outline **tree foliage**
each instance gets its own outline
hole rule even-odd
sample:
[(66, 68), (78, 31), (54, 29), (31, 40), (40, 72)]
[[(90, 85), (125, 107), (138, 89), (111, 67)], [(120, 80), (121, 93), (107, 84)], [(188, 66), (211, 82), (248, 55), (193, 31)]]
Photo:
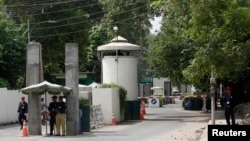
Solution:
[[(152, 0), (143, 1), (141, 0), (130, 1), (112, 0), (108, 2), (101, 0), (57, 1), (51, 0), (47, 1), (37, 0), (1, 0), (1, 8), (5, 8), (13, 23), (15, 23), (18, 28), (11, 28), (8, 32), (15, 34), (16, 39), (15, 47), (19, 44), (23, 44), (22, 49), (26, 48), (28, 39), (38, 42), (42, 45), (42, 54), (45, 79), (52, 81), (55, 79), (50, 75), (57, 73), (63, 73), (65, 70), (64, 62), (65, 54), (65, 43), (72, 42), (78, 43), (79, 49), (79, 71), (88, 71), (96, 73), (95, 81), (100, 81), (101, 73), (100, 61), (97, 56), (96, 52), (97, 46), (107, 43), (115, 36), (113, 29), (115, 25), (119, 27), (118, 34), (126, 38), (131, 42), (146, 46), (146, 42), (150, 27), (151, 27), (149, 20), (152, 16), (149, 5)], [(22, 79), (18, 79), (18, 83), (25, 81), (23, 74), (15, 74), (18, 76), (22, 76)], [(19, 67), (25, 67), (25, 65), (21, 65), (17, 59), (13, 64), (20, 65)], [(10, 82), (9, 77), (5, 77), (2, 82)], [(30, 38), (28, 38), (28, 33), (30, 33)], [(23, 73), (26, 68), (23, 68)], [(11, 73), (14, 74), (13, 70)]]
[(93, 26), (90, 32), (89, 39), (89, 43), (90, 43), (87, 49), (87, 55), (86, 59), (87, 59), (85, 67), (86, 69), (86, 71), (91, 71), (95, 73), (94, 80), (96, 82), (101, 82), (101, 62), (99, 57), (98, 59), (97, 50), (98, 46), (105, 44), (109, 38), (107, 34), (107, 30), (105, 27), (101, 26)]
[[(250, 9), (248, 1), (240, 0), (235, 0), (231, 1), (221, 0), (214, 1), (208, 0), (169, 0), (165, 1), (161, 0), (156, 0), (150, 5), (163, 13), (163, 20), (162, 33), (158, 34), (156, 38), (161, 39), (162, 43), (160, 45), (158, 40), (152, 43), (151, 47), (152, 47), (151, 51), (162, 49), (152, 56), (148, 56), (149, 60), (158, 60), (150, 64), (153, 67), (164, 64), (165, 68), (159, 69), (155, 69), (163, 75), (173, 78), (174, 74), (169, 73), (169, 70), (175, 71), (179, 69), (179, 74), (183, 75), (182, 81), (187, 81), (193, 84), (199, 88), (207, 84), (207, 79), (212, 71), (214, 72), (217, 79), (224, 80), (238, 81), (240, 79), (246, 74), (247, 69), (249, 66), (249, 41), (249, 11)], [(171, 60), (177, 56), (162, 56), (162, 54), (170, 54), (179, 48), (173, 44), (169, 44), (169, 40), (174, 37), (176, 37), (172, 41), (180, 44), (180, 46), (187, 46), (181, 44), (183, 38), (192, 41), (192, 47), (186, 47), (190, 49), (194, 48), (194, 50), (188, 53), (189, 58), (185, 60), (185, 65), (182, 65), (180, 59), (175, 60), (180, 63), (175, 67), (176, 62)], [(183, 47), (179, 52), (186, 49)], [(160, 51), (166, 51), (163, 53)]]
[(0, 87), (15, 88), (21, 87), (23, 84), (23, 82), (19, 80), (23, 80), (25, 72), (25, 57), (26, 59), (24, 44), (18, 37), (15, 33), (9, 31), (14, 29), (18, 29), (19, 27), (14, 24), (14, 22), (4, 10), (3, 8), (0, 14), (0, 64), (1, 68), (0, 79)]
[(182, 2), (184, 3), (173, 3), (170, 1), (156, 1), (151, 4), (156, 10), (160, 10), (163, 14), (163, 23), (161, 29), (161, 33), (157, 34), (152, 43), (150, 43), (150, 47), (148, 52), (149, 54), (146, 59), (149, 63), (152, 70), (160, 76), (169, 77), (174, 84), (178, 85), (182, 83), (188, 83), (183, 76), (182, 72), (189, 64), (191, 58), (192, 60), (195, 49), (195, 43), (192, 39), (188, 37), (185, 31), (189, 26), (188, 22), (191, 16), (187, 14), (190, 12), (188, 3)]
[(153, 16), (149, 5), (152, 0), (136, 0), (132, 1), (116, 0), (109, 0), (109, 2), (108, 2), (101, 0), (102, 1), (105, 12), (104, 16), (102, 20), (103, 25), (110, 31), (112, 31), (114, 36), (113, 26), (117, 26), (119, 28), (118, 33), (120, 35), (126, 38), (129, 42), (142, 45), (142, 47), (145, 41), (146, 43), (146, 37), (147, 37), (149, 33), (149, 29), (151, 26), (151, 24), (149, 20)]

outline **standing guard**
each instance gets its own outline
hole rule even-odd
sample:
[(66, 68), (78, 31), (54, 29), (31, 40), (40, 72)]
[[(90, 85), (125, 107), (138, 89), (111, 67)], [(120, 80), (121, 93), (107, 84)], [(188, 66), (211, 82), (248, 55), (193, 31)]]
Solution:
[(27, 116), (26, 115), (28, 112), (28, 105), (26, 101), (25, 102), (25, 97), (23, 96), (22, 95), (21, 100), (19, 104), (17, 112), (18, 112), (18, 119), (19, 123), (21, 126), (20, 130), (24, 129), (23, 128), (23, 122), (24, 120), (27, 121)]
[(56, 123), (56, 118), (57, 110), (56, 112), (58, 102), (57, 101), (57, 96), (52, 96), (52, 100), (54, 101), (50, 102), (50, 103), (48, 108), (50, 117), (50, 135), (53, 135), (54, 128)]
[(62, 133), (61, 135), (64, 136), (66, 135), (65, 120), (66, 120), (65, 118), (66, 108), (66, 104), (63, 100), (63, 96), (61, 96), (60, 95), (59, 100), (57, 107), (57, 110), (58, 112), (56, 116), (56, 126), (57, 134), (55, 135), (60, 136), (60, 130), (61, 132), (62, 130), (61, 134)]

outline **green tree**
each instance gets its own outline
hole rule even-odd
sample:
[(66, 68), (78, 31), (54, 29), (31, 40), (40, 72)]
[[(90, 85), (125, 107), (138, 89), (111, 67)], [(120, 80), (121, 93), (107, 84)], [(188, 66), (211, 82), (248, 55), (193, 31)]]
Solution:
[(192, 11), (191, 28), (189, 28), (189, 35), (196, 41), (199, 46), (194, 59), (188, 69), (184, 70), (188, 77), (193, 79), (191, 80), (197, 80), (201, 79), (202, 75), (205, 75), (212, 71), (215, 71), (216, 78), (236, 81), (242, 76), (242, 72), (245, 72), (249, 64), (249, 49), (245, 49), (249, 44), (249, 31), (249, 15), (247, 14), (249, 11), (249, 3), (246, 1), (230, 1), (230, 2), (223, 0), (213, 1), (205, 0), (203, 1), (197, 1), (192, 3), (191, 9)]
[[(161, 33), (155, 38), (162, 38), (159, 46), (159, 41), (153, 42), (153, 48), (160, 51), (149, 57), (154, 57), (155, 63), (150, 65), (154, 67), (160, 64), (169, 64), (170, 56), (162, 57), (162, 53), (163, 49), (159, 49), (166, 45), (173, 47), (175, 46), (167, 41), (170, 39), (179, 39), (175, 42), (181, 43), (181, 39), (188, 39), (192, 42), (191, 46), (191, 52), (187, 52), (189, 57), (186, 61), (185, 65), (180, 65), (181, 60), (177, 66), (183, 66), (181, 67), (177, 67), (173, 65), (168, 65), (168, 68), (163, 70), (182, 70), (183, 80), (193, 84), (199, 88), (203, 85), (206, 85), (208, 79), (211, 71), (213, 71), (218, 80), (228, 80), (235, 82), (247, 78), (246, 72), (249, 65), (249, 49), (245, 46), (249, 46), (249, 15), (247, 14), (249, 11), (249, 2), (240, 0), (231, 1), (221, 0), (214, 1), (208, 0), (202, 0), (198, 1), (194, 0), (170, 0), (166, 1), (160, 0), (156, 0), (150, 5), (163, 14), (163, 25)], [(174, 80), (174, 75), (167, 72), (161, 72), (162, 75), (168, 76)], [(164, 50), (166, 55), (172, 52), (168, 50)], [(178, 35), (178, 38), (172, 38), (177, 35)], [(158, 69), (155, 71), (163, 71)]]
[(23, 86), (23, 82), (21, 81), (22, 82), (18, 81), (24, 79), (25, 69), (25, 57), (26, 59), (25, 50), (25, 45), (24, 45), (22, 40), (19, 40), (18, 35), (14, 32), (10, 32), (8, 31), (20, 28), (16, 26), (13, 21), (6, 12), (5, 12), (3, 8), (0, 14), (0, 67), (1, 65), (0, 82), (1, 80), (0, 86), (10, 88), (8, 89), (20, 88)]
[(97, 47), (106, 43), (109, 38), (107, 34), (107, 29), (105, 27), (101, 26), (94, 26), (90, 32), (89, 38), (89, 42), (90, 44), (87, 49), (87, 55), (86, 59), (87, 59), (85, 67), (87, 70), (85, 71), (90, 71), (95, 73), (94, 80), (94, 81), (99, 82), (101, 82), (101, 62), (98, 57), (97, 52)]
[[(27, 36), (28, 32), (31, 33), (30, 40), (40, 42), (42, 46), (43, 58), (44, 71), (45, 75), (45, 79), (49, 80), (52, 78), (51, 74), (64, 72), (65, 68), (64, 65), (65, 51), (65, 43), (72, 42), (78, 43), (79, 49), (79, 59), (80, 71), (84, 71), (86, 70), (85, 66), (87, 59), (84, 58), (88, 55), (87, 51), (89, 31), (94, 24), (99, 23), (102, 16), (103, 12), (101, 8), (101, 4), (96, 0), (78, 1), (64, 1), (52, 2), (38, 0), (34, 1), (19, 1), (15, 0), (5, 1), (3, 0), (5, 5), (4, 5), (15, 20), (18, 23), (24, 27), (20, 29), (22, 33), (18, 35), (27, 41)], [(29, 19), (29, 32), (27, 23)]]
[(193, 57), (195, 50), (195, 43), (192, 39), (188, 37), (185, 31), (189, 26), (188, 22), (191, 16), (187, 13), (190, 13), (189, 6), (188, 2), (176, 3), (169, 1), (154, 1), (151, 5), (154, 9), (162, 11), (163, 15), (163, 23), (161, 28), (161, 32), (154, 37), (153, 41), (150, 42), (150, 47), (148, 51), (148, 55), (146, 58), (152, 70), (160, 76), (163, 77), (169, 77), (173, 83), (177, 85), (185, 83), (189, 83), (183, 76), (182, 71), (189, 65), (190, 61)]
[(104, 17), (102, 20), (103, 24), (107, 27), (108, 31), (109, 29), (108, 33), (114, 35), (113, 27), (115, 26), (119, 27), (118, 34), (126, 38), (129, 42), (142, 45), (142, 46), (145, 45), (147, 37), (149, 33), (149, 29), (151, 26), (149, 19), (153, 17), (152, 16), (151, 8), (149, 7), (151, 0), (147, 0), (143, 1), (139, 0), (130, 1), (116, 0), (110, 0), (109, 2), (103, 1), (102, 0), (104, 11), (105, 9)]

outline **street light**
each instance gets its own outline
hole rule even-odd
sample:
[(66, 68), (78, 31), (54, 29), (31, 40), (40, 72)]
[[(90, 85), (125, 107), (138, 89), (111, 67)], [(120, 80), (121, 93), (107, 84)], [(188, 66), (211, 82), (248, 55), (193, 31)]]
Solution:
[(116, 26), (114, 26), (113, 29), (115, 31), (116, 35), (116, 39), (118, 40), (118, 27)]
[(36, 25), (40, 23), (57, 23), (57, 21), (51, 20), (46, 21), (37, 23), (33, 26), (33, 28), (31, 29), (30, 30), (30, 25), (29, 18), (27, 22), (28, 28), (28, 32), (27, 30), (28, 34), (27, 32), (28, 36), (28, 43), (29, 43), (31, 38), (31, 34), (32, 30)]

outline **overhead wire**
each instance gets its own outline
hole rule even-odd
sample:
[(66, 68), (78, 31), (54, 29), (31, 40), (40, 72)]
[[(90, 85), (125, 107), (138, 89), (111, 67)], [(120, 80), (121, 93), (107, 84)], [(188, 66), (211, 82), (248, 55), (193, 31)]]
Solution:
[[(84, 32), (89, 30), (90, 29), (85, 29), (83, 30), (79, 30), (70, 32), (66, 32), (57, 34), (46, 35), (42, 36), (34, 36), (31, 38), (42, 38), (56, 36), (60, 35), (64, 35), (76, 33)], [(125, 21), (139, 17), (145, 15), (149, 13), (144, 13), (133, 17), (124, 19), (117, 22), (115, 23), (121, 23)]]
[[(96, 13), (87, 14), (79, 16), (72, 17), (68, 18), (58, 19), (53, 19), (54, 22), (59, 23), (59, 22), (68, 20), (73, 19), (84, 17), (89, 16), (91, 16), (103, 13), (107, 11), (108, 10), (101, 10), (103, 11), (94, 12)], [(141, 8), (146, 7), (146, 5), (144, 5), (142, 6), (130, 9), (125, 11), (117, 12), (114, 14), (113, 15), (124, 13), (130, 11)], [(48, 23), (49, 20), (45, 20), (47, 21), (33, 22), (35, 23), (28, 23), (31, 25), (39, 24)], [(61, 26), (50, 26), (51, 29), (52, 28), (59, 27)], [(130, 5), (129, 3), (128, 5), (120, 6), (122, 7), (126, 7)], [(91, 19), (93, 20), (97, 20), (102, 18), (94, 18), (96, 19)], [(20, 25), (24, 25), (22, 24), (16, 24), (17, 26)], [(41, 28), (37, 28), (33, 30), (40, 29), (41, 29)], [(141, 0), (140, 2), (137, 2), (134, 4), (142, 2)], [(66, 25), (68, 25), (75, 24), (73, 23), (69, 24)], [(43, 27), (45, 28), (49, 28), (49, 27)], [(83, 23), (81, 22), (76, 22), (79, 23)]]
[[(94, 3), (82, 6), (75, 8), (70, 8), (62, 10), (48, 12), (36, 14), (27, 14), (27, 16), (33, 16), (44, 15), (48, 14), (57, 13), (63, 12), (71, 10), (78, 9), (86, 7), (88, 7), (100, 4), (102, 3), (96, 2), (98, 3)], [(143, 2), (144, 1), (138, 1), (140, 2), (130, 3), (126, 5), (120, 7), (125, 7), (131, 5), (132, 5)], [(14, 16), (15, 18), (20, 17), (22, 17), (20, 16)], [(34, 23), (29, 23), (32, 24)], [(77, 0), (79, 1), (81, 0)], [(23, 14), (22, 16), (23, 17)]]
[(32, 16), (45, 15), (54, 13), (58, 13), (68, 11), (82, 8), (91, 6), (96, 5), (101, 3), (94, 3), (96, 4), (91, 4), (78, 7), (74, 8), (65, 9), (56, 11), (48, 12), (36, 14), (30, 14), (27, 16)]
[(1, 5), (0, 7), (8, 7), (6, 8), (11, 7), (24, 7), (39, 6), (43, 6), (45, 5), (50, 6), (51, 4), (53, 5), (57, 5), (70, 3), (75, 2), (86, 1), (84, 0), (72, 0), (62, 1), (58, 1), (54, 2), (49, 0), (51, 2), (44, 2), (44, 1), (40, 3), (36, 1), (35, 0), (34, 4), (30, 4), (29, 5), (30, 1), (26, 3), (28, 3), (27, 5), (23, 4), (14, 4), (10, 5), (4, 4), (6, 5)]
[[(79, 24), (82, 23), (86, 23), (89, 21), (81, 21), (79, 22), (75, 22), (67, 24), (55, 26), (43, 27), (34, 29), (34, 30), (38, 30), (52, 28), (62, 27), (66, 26)], [(133, 10), (145, 7), (146, 6), (142, 6), (140, 7), (133, 8), (125, 11), (116, 12), (115, 14), (112, 15), (116, 15), (128, 12), (129, 11), (133, 11)], [(94, 21), (100, 19), (102, 18), (94, 18), (96, 19), (91, 19), (91, 21)], [(104, 9), (103, 11), (94, 13), (94, 14), (98, 13), (102, 13), (106, 11)], [(55, 22), (62, 21), (64, 20), (55, 20)]]
[[(19, 17), (23, 16), (22, 17), (25, 15), (26, 16), (35, 16), (48, 14), (60, 12), (69, 10), (81, 8), (86, 7), (92, 6), (97, 4), (101, 4), (97, 2), (97, 3), (85, 5), (80, 7), (68, 9), (56, 11), (50, 12), (45, 12), (47, 13), (41, 12), (47, 7), (51, 7), (62, 4), (66, 4), (70, 2), (80, 2), (85, 0), (70, 0), (72, 1), (55, 2), (51, 2), (40, 4), (34, 3), (36, 4), (30, 5), (32, 4), (28, 5), (21, 5), (23, 4), (17, 5), (10, 5), (12, 6), (4, 5), (6, 6), (5, 7), (9, 8), (15, 8), (15, 10), (10, 10), (14, 16), (11, 16), (16, 18)], [(19, 7), (20, 6), (26, 8), (22, 10), (21, 10), (15, 7)], [(19, 16), (17, 16), (16, 12), (17, 13), (25, 13)], [(38, 15), (38, 12), (34, 12), (35, 11), (41, 11)], [(37, 13), (35, 14), (28, 14), (30, 13)], [(3, 7), (5, 6), (1, 6), (0, 7)], [(30, 11), (31, 11), (33, 12), (29, 12)]]
[[(85, 30), (80, 30), (76, 31), (68, 32), (56, 34), (47, 35), (43, 36), (32, 36), (32, 38), (51, 37), (49, 36), (52, 36), (63, 35), (82, 32), (89, 30), (90, 29), (83, 29)], [(76, 22), (68, 24), (56, 26), (44, 27), (33, 29), (34, 30), (39, 30), (53, 28), (62, 27), (66, 26), (79, 24), (82, 23), (89, 22), (87, 21), (82, 21), (80, 22)], [(145, 7), (148, 5), (143, 5), (143, 6), (132, 8), (128, 10), (114, 13), (113, 15), (124, 13), (130, 11), (141, 8)], [(139, 17), (148, 13), (144, 13), (133, 17), (124, 19), (119, 21), (116, 21), (116, 23), (121, 23), (123, 21), (130, 20), (128, 19), (133, 19), (137, 17)], [(78, 16), (67, 18), (54, 20), (58, 22), (61, 21), (77, 18), (85, 16), (86, 15), (81, 15), (83, 16)], [(126, 7), (132, 4), (135, 4), (143, 2), (144, 1), (140, 1), (135, 3), (130, 3), (126, 5), (125, 5), (121, 7)], [(105, 12), (107, 10), (104, 10), (94, 13), (89, 14), (92, 15)], [(49, 21), (43, 21), (35, 23), (29, 23), (32, 24), (46, 23)], [(89, 5), (85, 5), (82, 7), (92, 6), (96, 4), (90, 4)], [(50, 13), (57, 12), (62, 12), (62, 10), (58, 10), (60, 11), (53, 11)], [(92, 21), (97, 20), (102, 18), (96, 18), (91, 20)], [(75, 8), (70, 8), (73, 9), (77, 9)], [(64, 9), (63, 11), (65, 11)]]

